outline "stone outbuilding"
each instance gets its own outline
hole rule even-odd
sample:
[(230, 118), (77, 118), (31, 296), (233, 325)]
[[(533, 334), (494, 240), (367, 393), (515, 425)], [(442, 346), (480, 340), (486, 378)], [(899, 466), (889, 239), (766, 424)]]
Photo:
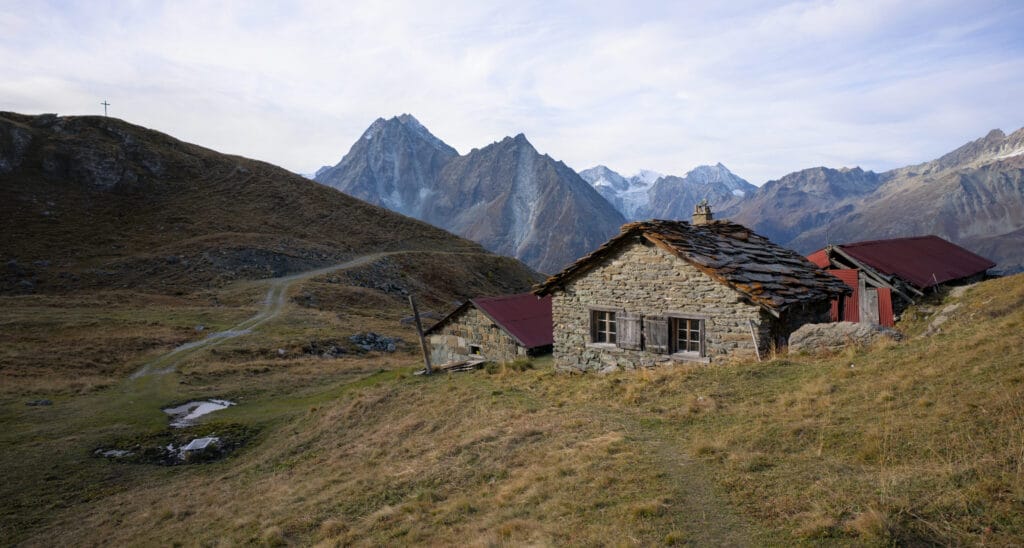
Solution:
[(562, 370), (591, 370), (630, 369), (674, 362), (712, 363), (732, 357), (760, 357), (774, 347), (784, 346), (790, 334), (805, 323), (828, 322), (831, 299), (850, 293), (850, 288), (797, 253), (781, 247), (741, 225), (725, 221), (712, 221), (710, 213), (698, 207), (693, 223), (659, 220), (629, 223), (622, 227), (620, 234), (535, 288), (534, 294), (552, 297), (553, 347), (555, 367)]
[(431, 362), (438, 364), (477, 359), (502, 363), (550, 352), (552, 343), (552, 313), (550, 297), (539, 297), (531, 293), (515, 295), (469, 299), (425, 332), (432, 347)]

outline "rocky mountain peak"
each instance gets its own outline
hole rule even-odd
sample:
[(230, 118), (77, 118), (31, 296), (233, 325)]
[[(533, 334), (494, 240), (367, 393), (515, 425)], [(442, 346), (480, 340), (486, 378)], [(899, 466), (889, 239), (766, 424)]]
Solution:
[(371, 141), (376, 138), (395, 139), (409, 138), (427, 143), (434, 148), (447, 154), (457, 155), (457, 151), (435, 136), (412, 115), (407, 112), (389, 119), (378, 118), (365, 130), (359, 141)]
[(1024, 127), (1008, 136), (1001, 129), (993, 129), (986, 136), (970, 142), (942, 156), (936, 160), (901, 170), (897, 170), (900, 174), (907, 173), (925, 174), (938, 172), (949, 169), (975, 166), (992, 161), (1018, 155), (1024, 153)]

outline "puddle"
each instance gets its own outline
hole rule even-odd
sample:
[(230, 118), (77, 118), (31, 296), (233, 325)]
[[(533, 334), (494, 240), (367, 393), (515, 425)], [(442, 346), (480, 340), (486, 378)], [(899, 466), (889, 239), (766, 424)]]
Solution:
[(163, 409), (163, 411), (171, 417), (170, 427), (175, 428), (181, 428), (192, 426), (201, 417), (210, 413), (221, 410), (236, 404), (228, 400), (210, 399), (211, 400), (193, 401), (178, 406)]

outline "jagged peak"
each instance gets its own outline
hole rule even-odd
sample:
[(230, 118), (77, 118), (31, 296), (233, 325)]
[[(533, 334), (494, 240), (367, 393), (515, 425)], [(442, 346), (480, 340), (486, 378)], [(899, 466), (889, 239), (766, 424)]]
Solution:
[(536, 152), (536, 150), (523, 133), (519, 133), (514, 136), (506, 136), (500, 141), (491, 144), (491, 146), (497, 145), (521, 147), (524, 146), (528, 147)]
[(403, 113), (388, 119), (381, 117), (377, 118), (367, 129), (360, 138), (364, 140), (371, 140), (382, 131), (389, 127), (396, 127), (401, 128), (406, 131), (410, 131), (430, 143), (436, 148), (457, 154), (454, 148), (445, 143), (434, 135), (411, 114), (407, 113)]
[(995, 139), (1001, 140), (1006, 138), (1006, 135), (1001, 129), (998, 128), (990, 130), (983, 139), (984, 141), (997, 140)]

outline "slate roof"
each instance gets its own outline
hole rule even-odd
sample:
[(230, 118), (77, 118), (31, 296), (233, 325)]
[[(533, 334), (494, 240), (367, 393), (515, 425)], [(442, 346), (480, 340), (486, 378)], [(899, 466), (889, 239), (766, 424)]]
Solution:
[(705, 224), (695, 225), (682, 221), (652, 220), (625, 224), (620, 233), (594, 251), (534, 288), (534, 294), (546, 295), (593, 268), (603, 259), (629, 243), (644, 239), (690, 264), (717, 281), (741, 293), (754, 303), (778, 313), (793, 305), (827, 300), (851, 292), (847, 286), (794, 251), (782, 247), (738, 224), (726, 221), (715, 221)]
[(424, 334), (430, 334), (459, 315), (471, 306), (475, 307), (507, 333), (522, 346), (526, 349), (552, 345), (553, 339), (551, 296), (539, 297), (531, 292), (513, 295), (475, 298), (468, 300), (447, 316), (428, 329)]
[[(833, 246), (871, 268), (887, 276), (895, 276), (919, 289), (923, 289), (954, 280), (971, 277), (997, 265), (989, 260), (935, 235), (927, 236), (867, 241)], [(828, 248), (813, 253), (810, 259), (820, 265), (822, 260), (828, 261)]]

